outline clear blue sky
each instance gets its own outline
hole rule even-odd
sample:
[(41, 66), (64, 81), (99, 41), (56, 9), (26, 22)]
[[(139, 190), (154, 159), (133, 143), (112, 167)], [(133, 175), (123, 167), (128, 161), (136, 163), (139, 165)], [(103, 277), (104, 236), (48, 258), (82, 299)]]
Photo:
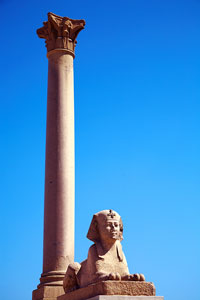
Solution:
[(47, 75), (47, 61), (44, 40), (40, 40), (36, 34), (36, 29), (42, 26), (42, 22), (47, 20), (47, 12), (51, 11), (62, 16), (86, 19), (86, 28), (79, 35), (76, 49), (75, 68), (76, 192), (76, 262), (85, 259), (90, 242), (85, 238), (93, 213), (103, 209), (112, 208), (121, 214), (125, 228), (123, 246), (131, 273), (140, 272), (145, 274), (147, 281), (153, 281), (157, 289), (157, 295), (164, 295), (166, 300), (199, 300), (200, 242), (200, 69), (200, 0), (153, 0), (49, 1), (20, 1), (0, 0), (1, 14), (1, 70), (0, 74), (1, 92), (0, 126), (1, 130), (1, 215), (1, 297), (5, 300), (30, 300), (32, 291), (37, 286), (42, 269), (43, 212)]

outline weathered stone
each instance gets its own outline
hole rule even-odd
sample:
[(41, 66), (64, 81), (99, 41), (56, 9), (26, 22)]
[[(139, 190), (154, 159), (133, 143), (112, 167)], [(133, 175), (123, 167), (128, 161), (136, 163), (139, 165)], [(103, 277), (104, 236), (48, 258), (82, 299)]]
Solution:
[(112, 210), (104, 210), (94, 214), (87, 236), (94, 244), (89, 249), (87, 259), (80, 264), (76, 263), (71, 263), (68, 267), (63, 284), (66, 293), (70, 292), (75, 289), (85, 287), (89, 285), (100, 281), (111, 280), (134, 281), (145, 281), (145, 278), (143, 274), (130, 274), (124, 253), (120, 242), (123, 238), (123, 225), (122, 220), (119, 214)]
[(95, 283), (83, 288), (81, 288), (58, 297), (58, 300), (82, 300), (97, 296), (98, 295), (119, 295), (140, 296), (155, 296), (155, 288), (153, 283), (147, 282), (122, 281), (104, 281), (96, 283)]
[(136, 296), (120, 295), (100, 295), (93, 297), (89, 299), (85, 299), (88, 300), (164, 300), (164, 297), (162, 296)]
[(79, 32), (83, 29), (85, 25), (85, 21), (83, 20), (74, 20), (67, 17), (61, 17), (57, 15), (50, 12), (49, 14), (48, 12), (48, 21), (44, 22), (43, 23), (44, 26), (38, 29), (37, 33), (40, 38), (44, 38), (46, 42), (47, 52), (52, 51), (56, 49), (62, 49), (68, 52), (74, 56), (74, 52), (76, 43), (76, 36), (77, 38)]
[(43, 286), (37, 289), (32, 292), (32, 300), (57, 300), (57, 297), (65, 293), (62, 286)]
[(136, 296), (120, 295), (100, 295), (93, 297), (89, 299), (85, 299), (88, 300), (164, 300), (164, 297), (162, 296)]
[(43, 266), (43, 271), (38, 289), (33, 292), (33, 299), (39, 299), (54, 298), (63, 293), (63, 281), (66, 271), (68, 265), (74, 261), (74, 191), (75, 189), (74, 160), (74, 72), (73, 67), (74, 49), (78, 33), (84, 28), (85, 20), (73, 20), (66, 17), (61, 17), (49, 12), (48, 17), (48, 21), (43, 23), (43, 27), (37, 30), (38, 37), (45, 39), (48, 53), (48, 85), (47, 108), (46, 152), (45, 175), (45, 197), (44, 220)]

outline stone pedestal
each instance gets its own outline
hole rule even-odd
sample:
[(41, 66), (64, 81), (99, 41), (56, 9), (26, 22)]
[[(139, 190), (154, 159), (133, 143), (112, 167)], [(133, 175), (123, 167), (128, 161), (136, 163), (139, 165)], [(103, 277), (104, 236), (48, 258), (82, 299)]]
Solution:
[[(155, 288), (154, 284), (150, 282), (134, 281), (112, 281), (108, 280), (110, 281), (104, 281), (92, 284), (87, 286), (65, 294), (66, 295), (59, 296), (57, 300), (84, 300), (96, 297), (93, 299), (106, 300), (106, 298), (99, 299), (95, 298), (100, 295), (105, 295), (100, 297), (109, 297), (108, 300), (115, 300), (114, 295), (121, 295), (122, 297), (129, 296), (155, 296)], [(131, 297), (130, 300), (136, 300)], [(122, 299), (115, 299), (118, 300), (124, 300)], [(126, 300), (130, 299), (128, 297)], [(160, 300), (162, 299), (158, 299), (156, 300)]]
[(44, 234), (43, 257), (43, 270), (37, 290), (33, 291), (33, 300), (43, 299), (54, 300), (64, 292), (62, 287), (64, 275), (66, 271), (68, 264), (74, 262), (74, 193), (75, 187), (74, 168), (74, 86), (73, 63), (76, 38), (79, 32), (84, 28), (85, 20), (73, 20), (66, 17), (61, 17), (52, 13), (48, 13), (48, 21), (43, 23), (43, 27), (37, 30), (38, 37), (46, 39), (47, 55), (49, 61), (48, 68), (48, 86), (47, 109), (46, 148), (45, 179), (45, 195), (44, 218)]
[(63, 290), (62, 286), (56, 286), (58, 287), (52, 286), (42, 286), (32, 292), (32, 300), (56, 300), (58, 296), (62, 295), (64, 294), (64, 290)]
[(106, 295), (98, 295), (100, 296), (96, 296), (85, 300), (164, 300), (164, 297), (162, 296), (132, 296), (114, 295), (110, 296)]

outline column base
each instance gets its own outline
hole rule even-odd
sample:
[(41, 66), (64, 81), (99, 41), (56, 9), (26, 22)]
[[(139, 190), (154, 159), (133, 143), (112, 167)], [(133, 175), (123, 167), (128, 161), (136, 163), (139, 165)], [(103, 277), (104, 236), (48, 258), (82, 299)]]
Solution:
[(63, 285), (63, 281), (65, 274), (65, 272), (63, 271), (50, 271), (52, 272), (43, 273), (41, 274), (40, 283), (37, 287), (37, 289), (32, 292), (32, 300), (57, 300), (57, 297), (63, 295), (64, 293)]
[(64, 271), (49, 271), (51, 272), (43, 273), (41, 274), (40, 283), (37, 287), (39, 288), (43, 286), (63, 286), (63, 280), (66, 272)]
[(62, 295), (64, 294), (64, 290), (62, 286), (42, 286), (32, 292), (32, 300), (57, 300), (57, 297)]

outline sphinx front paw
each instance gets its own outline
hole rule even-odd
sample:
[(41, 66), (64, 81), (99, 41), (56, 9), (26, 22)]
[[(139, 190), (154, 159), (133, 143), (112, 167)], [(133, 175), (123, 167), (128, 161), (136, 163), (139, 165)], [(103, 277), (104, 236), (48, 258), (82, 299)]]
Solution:
[(139, 274), (138, 273), (130, 275), (132, 276), (132, 280), (135, 281), (145, 281), (145, 276), (143, 274)]
[(110, 273), (108, 277), (108, 280), (115, 280), (120, 281), (121, 279), (121, 277), (119, 273)]
[(128, 274), (122, 277), (121, 280), (128, 281), (145, 281), (145, 276), (143, 274), (139, 274), (137, 273), (135, 274)]

